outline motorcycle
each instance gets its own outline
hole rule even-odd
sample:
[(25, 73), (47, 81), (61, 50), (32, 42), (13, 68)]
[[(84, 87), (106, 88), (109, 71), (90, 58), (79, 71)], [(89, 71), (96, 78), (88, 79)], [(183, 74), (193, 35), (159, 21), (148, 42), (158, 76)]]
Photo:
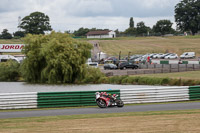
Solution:
[(96, 101), (97, 105), (101, 108), (111, 107), (115, 106), (119, 107), (123, 107), (124, 105), (123, 101), (121, 99), (117, 99), (118, 95), (114, 94), (113, 95), (109, 95), (105, 92), (100, 92), (102, 93), (96, 92)]

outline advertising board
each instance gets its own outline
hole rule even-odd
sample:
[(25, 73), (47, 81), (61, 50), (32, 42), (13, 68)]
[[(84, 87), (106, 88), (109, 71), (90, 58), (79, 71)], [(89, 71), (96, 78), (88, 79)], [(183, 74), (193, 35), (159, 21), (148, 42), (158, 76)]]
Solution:
[(0, 44), (0, 53), (7, 52), (21, 52), (22, 48), (26, 45), (24, 44)]

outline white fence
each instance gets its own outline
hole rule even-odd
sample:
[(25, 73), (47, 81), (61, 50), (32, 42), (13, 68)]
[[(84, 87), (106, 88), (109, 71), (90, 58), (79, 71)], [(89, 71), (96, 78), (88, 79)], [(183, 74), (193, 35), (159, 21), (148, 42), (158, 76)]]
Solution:
[(145, 103), (162, 102), (179, 101), (184, 101), (189, 100), (189, 89), (188, 85), (187, 87), (164, 87), (146, 88), (130, 89), (126, 89), (120, 90), (120, 96), (122, 100), (123, 100), (125, 104), (136, 103)]
[(25, 93), (6, 93), (0, 94), (0, 109), (14, 109), (31, 108), (37, 108), (37, 92), (29, 92)]

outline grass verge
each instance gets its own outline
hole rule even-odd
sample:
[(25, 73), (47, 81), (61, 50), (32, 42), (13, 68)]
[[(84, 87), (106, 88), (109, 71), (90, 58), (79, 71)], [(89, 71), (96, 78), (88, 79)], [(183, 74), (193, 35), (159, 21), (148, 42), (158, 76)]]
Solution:
[(152, 132), (158, 133), (163, 132), (169, 133), (167, 132), (196, 132), (200, 131), (199, 125), (200, 121), (200, 110), (182, 110), (180, 111), (160, 111), (138, 112), (121, 113), (103, 114), (96, 114), (80, 115), (60, 116), (40, 117), (26, 118), (4, 119), (0, 119), (0, 131), (5, 133), (10, 132), (20, 133), (33, 132), (71, 132), (75, 133), (80, 132), (84, 133), (113, 132), (131, 132), (129, 133), (138, 132), (143, 132), (147, 133)]

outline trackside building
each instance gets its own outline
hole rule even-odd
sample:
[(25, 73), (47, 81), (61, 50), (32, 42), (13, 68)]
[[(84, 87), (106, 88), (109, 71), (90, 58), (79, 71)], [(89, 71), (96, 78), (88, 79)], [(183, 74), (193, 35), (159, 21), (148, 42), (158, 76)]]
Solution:
[(116, 33), (114, 31), (110, 30), (103, 30), (101, 31), (91, 31), (86, 34), (87, 38), (115, 38), (116, 37)]

